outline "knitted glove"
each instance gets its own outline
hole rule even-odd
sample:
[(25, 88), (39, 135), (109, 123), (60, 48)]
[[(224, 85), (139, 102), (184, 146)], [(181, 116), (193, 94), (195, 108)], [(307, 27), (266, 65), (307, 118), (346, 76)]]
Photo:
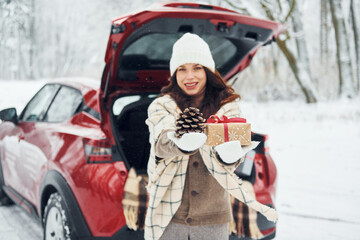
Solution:
[(238, 161), (241, 157), (245, 155), (243, 152), (240, 142), (241, 141), (230, 141), (217, 145), (215, 148), (215, 149), (219, 156), (221, 161), (225, 164), (227, 164), (229, 165), (234, 163)]
[(231, 141), (216, 145), (215, 149), (220, 158), (219, 160), (223, 162), (225, 164), (229, 165), (233, 164), (239, 160), (248, 153), (248, 152), (257, 147), (257, 145), (261, 142), (253, 141), (252, 141), (250, 145), (242, 147), (240, 141)]
[(206, 142), (207, 138), (207, 136), (203, 133), (192, 132), (183, 134), (180, 138), (177, 138), (175, 132), (168, 132), (167, 134), (168, 138), (174, 142), (178, 148), (184, 151), (189, 152), (190, 152), (194, 151), (199, 148)]

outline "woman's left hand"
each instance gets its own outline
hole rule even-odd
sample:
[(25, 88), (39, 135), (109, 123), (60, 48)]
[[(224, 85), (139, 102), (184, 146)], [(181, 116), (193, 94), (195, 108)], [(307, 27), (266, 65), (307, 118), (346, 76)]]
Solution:
[(243, 157), (250, 151), (257, 147), (257, 145), (261, 142), (253, 141), (252, 141), (250, 145), (242, 147), (240, 141), (235, 140), (237, 141), (231, 141), (220, 144), (215, 147), (215, 149), (217, 153), (221, 159), (220, 160), (224, 163), (228, 165), (234, 164), (238, 161)]
[(234, 163), (241, 159), (241, 157), (245, 155), (243, 152), (240, 142), (241, 141), (230, 141), (217, 145), (215, 148), (216, 151), (221, 159), (220, 160), (226, 164), (228, 164), (229, 165)]

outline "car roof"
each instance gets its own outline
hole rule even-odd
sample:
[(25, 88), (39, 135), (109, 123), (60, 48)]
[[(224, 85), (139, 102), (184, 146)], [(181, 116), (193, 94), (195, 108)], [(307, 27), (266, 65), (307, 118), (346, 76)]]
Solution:
[(75, 88), (81, 91), (83, 95), (92, 90), (98, 91), (100, 87), (100, 80), (92, 79), (94, 78), (76, 77), (67, 77), (65, 78), (58, 78), (50, 80), (48, 83), (55, 83), (59, 84), (64, 85)]

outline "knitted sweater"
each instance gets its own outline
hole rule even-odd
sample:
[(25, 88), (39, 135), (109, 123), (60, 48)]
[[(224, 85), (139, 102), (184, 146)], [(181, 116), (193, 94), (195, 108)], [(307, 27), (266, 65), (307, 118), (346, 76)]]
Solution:
[[(156, 99), (150, 104), (148, 111), (148, 119), (145, 121), (149, 128), (150, 135), (149, 139), (151, 146), (148, 167), (149, 182), (147, 187), (149, 194), (149, 200), (145, 223), (145, 232), (144, 236), (146, 240), (155, 240), (159, 239), (181, 204), (183, 189), (184, 189), (186, 172), (189, 160), (189, 156), (181, 156), (171, 157), (163, 159), (157, 163), (155, 153), (154, 147), (157, 140), (163, 130), (176, 130), (175, 123), (178, 116), (181, 111), (177, 106), (175, 101), (170, 96), (166, 95)], [(250, 195), (240, 179), (232, 172), (235, 170), (234, 166), (225, 166), (217, 160), (214, 148), (204, 144), (199, 150), (204, 163), (209, 172), (225, 190), (240, 201), (257, 211), (261, 213), (270, 220), (276, 221), (277, 215), (275, 210), (258, 202)], [(221, 118), (224, 114), (228, 117), (240, 117), (240, 110), (237, 102), (234, 101), (223, 105), (216, 114)], [(247, 150), (255, 148), (258, 144), (251, 144)]]

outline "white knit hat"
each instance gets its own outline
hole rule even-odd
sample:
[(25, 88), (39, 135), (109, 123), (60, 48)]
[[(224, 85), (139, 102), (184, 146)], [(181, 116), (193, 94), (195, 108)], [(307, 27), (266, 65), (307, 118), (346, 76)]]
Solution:
[(186, 33), (179, 39), (174, 43), (173, 48), (172, 55), (170, 61), (170, 72), (172, 76), (177, 68), (181, 65), (187, 63), (193, 63), (200, 64), (208, 68), (215, 73), (215, 64), (208, 45), (205, 41), (196, 34)]

